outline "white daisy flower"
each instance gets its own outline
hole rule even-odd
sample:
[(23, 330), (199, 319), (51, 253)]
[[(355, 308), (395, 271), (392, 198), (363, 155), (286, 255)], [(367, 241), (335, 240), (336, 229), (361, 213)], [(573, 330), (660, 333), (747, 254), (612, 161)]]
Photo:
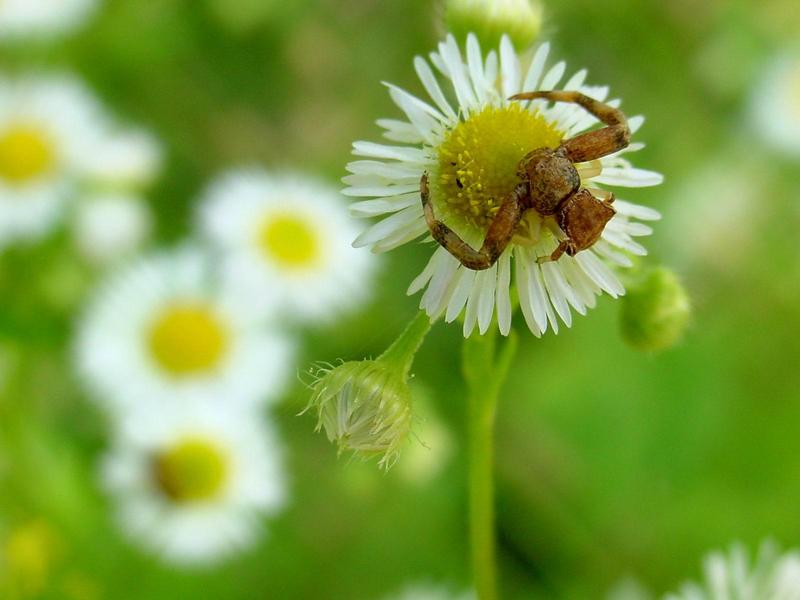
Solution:
[[(80, 325), (77, 348), (77, 365), (98, 401), (113, 409), (139, 410), (160, 409), (166, 404), (208, 403), (231, 407), (252, 406), (280, 396), (291, 370), (292, 345), (286, 337), (272, 329), (261, 310), (256, 314), (250, 309), (252, 301), (242, 297), (216, 278), (204, 253), (189, 248), (142, 259), (112, 275), (100, 290)], [(266, 294), (259, 299), (268, 304), (271, 298)]]
[(190, 566), (218, 561), (253, 544), (260, 532), (262, 516), (275, 513), (284, 503), (286, 494), (280, 448), (273, 432), (258, 421), (220, 405), (214, 408), (183, 410), (161, 410), (123, 422), (113, 448), (103, 463), (102, 475), (104, 486), (115, 499), (120, 526), (131, 539), (170, 562)]
[(375, 261), (350, 247), (355, 231), (337, 191), (315, 180), (299, 176), (271, 174), (257, 170), (230, 172), (220, 177), (207, 192), (200, 213), (200, 228), (223, 252), (226, 269), (231, 278), (251, 297), (258, 298), (263, 294), (279, 294), (286, 312), (305, 320), (324, 321), (364, 300)]
[(99, 4), (98, 0), (3, 0), (0, 4), (0, 38), (47, 37), (63, 34), (74, 30), (84, 23), (91, 15)]
[(49, 77), (45, 78), (29, 78), (18, 81), (0, 79), (0, 248), (13, 241), (39, 238), (53, 227), (67, 200), (72, 194), (80, 166), (104, 128), (104, 118), (99, 107), (91, 96), (77, 83), (67, 78)]
[(753, 92), (751, 104), (751, 110), (753, 126), (764, 142), (776, 150), (796, 158), (800, 157), (800, 51), (796, 50), (776, 57), (768, 64), (760, 78), (752, 88)]
[[(370, 246), (375, 253), (387, 251), (429, 234), (420, 200), (420, 176), (427, 171), (430, 175), (431, 201), (439, 218), (474, 247), (479, 246), (501, 200), (509, 196), (519, 183), (517, 169), (522, 156), (539, 146), (553, 147), (596, 124), (598, 120), (577, 105), (511, 101), (507, 98), (523, 91), (564, 89), (578, 91), (603, 102), (608, 95), (608, 87), (585, 86), (586, 70), (579, 71), (561, 85), (566, 69), (563, 61), (546, 70), (549, 44), (540, 46), (525, 70), (508, 37), (502, 39), (499, 52), (491, 51), (484, 59), (475, 35), (468, 36), (465, 59), (452, 35), (430, 57), (430, 63), (421, 57), (415, 58), (415, 69), (431, 101), (422, 100), (388, 83), (391, 97), (405, 114), (406, 120), (379, 120), (386, 138), (400, 145), (355, 142), (354, 154), (365, 159), (349, 163), (345, 194), (368, 199), (354, 203), (350, 210), (357, 217), (384, 216), (356, 239), (354, 246)], [(510, 245), (491, 268), (477, 272), (464, 267), (442, 247), (437, 248), (423, 273), (410, 285), (409, 295), (425, 289), (420, 305), (432, 319), (442, 315), (449, 323), (465, 312), (464, 335), (488, 331), (495, 311), (502, 334), (511, 331), (512, 256), (515, 264), (517, 292), (526, 323), (535, 336), (558, 327), (557, 316), (569, 327), (573, 309), (582, 315), (593, 306), (602, 290), (615, 297), (625, 293), (611, 266), (631, 266), (627, 253), (645, 255), (647, 250), (632, 238), (651, 233), (651, 229), (633, 219), (658, 220), (658, 212), (620, 200), (615, 202), (616, 216), (608, 223), (599, 242), (573, 257), (564, 254), (558, 261), (541, 264), (536, 259), (552, 254), (563, 234), (553, 217), (542, 218), (533, 210), (528, 210)], [(616, 154), (576, 165), (584, 186), (600, 198), (608, 195), (600, 188), (604, 185), (638, 187), (660, 184), (662, 175), (632, 167), (623, 155), (643, 148), (636, 142)], [(645, 119), (637, 116), (629, 119), (631, 132), (637, 131)]]
[(755, 561), (752, 565), (747, 552), (741, 545), (734, 545), (727, 554), (716, 552), (709, 555), (704, 562), (705, 579), (701, 584), (687, 583), (679, 593), (666, 595), (665, 600), (800, 600), (800, 552), (792, 551), (781, 555), (775, 545), (769, 542), (764, 542)]
[(137, 189), (152, 183), (160, 171), (163, 163), (163, 151), (159, 142), (151, 133), (138, 129), (127, 130), (114, 128), (110, 130), (102, 137), (97, 139), (94, 146), (81, 165), (82, 176), (94, 185), (115, 189)]
[(94, 195), (83, 199), (78, 205), (73, 220), (73, 239), (80, 253), (90, 262), (97, 265), (106, 265), (131, 255), (141, 247), (152, 231), (153, 219), (150, 209), (143, 199), (129, 194), (110, 193)]

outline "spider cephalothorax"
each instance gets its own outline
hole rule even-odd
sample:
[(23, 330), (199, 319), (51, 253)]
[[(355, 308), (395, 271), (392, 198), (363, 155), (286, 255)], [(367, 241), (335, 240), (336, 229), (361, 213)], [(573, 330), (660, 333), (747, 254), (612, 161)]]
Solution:
[(601, 200), (585, 189), (581, 188), (581, 180), (574, 164), (598, 159), (627, 147), (631, 138), (625, 115), (617, 109), (575, 91), (538, 91), (514, 95), (511, 100), (529, 100), (541, 98), (559, 102), (570, 102), (578, 104), (602, 121), (607, 127), (579, 135), (563, 142), (556, 148), (535, 148), (522, 158), (518, 168), (519, 184), (502, 202), (489, 225), (481, 249), (475, 250), (446, 225), (436, 219), (430, 197), (427, 173), (423, 174), (420, 187), (422, 202), (427, 224), (434, 239), (468, 268), (478, 270), (490, 268), (497, 260), (512, 239), (526, 210), (533, 209), (543, 216), (554, 216), (565, 237), (549, 257), (542, 257), (540, 261), (556, 261), (565, 253), (571, 256), (594, 245), (600, 238), (606, 225), (615, 214), (612, 194)]

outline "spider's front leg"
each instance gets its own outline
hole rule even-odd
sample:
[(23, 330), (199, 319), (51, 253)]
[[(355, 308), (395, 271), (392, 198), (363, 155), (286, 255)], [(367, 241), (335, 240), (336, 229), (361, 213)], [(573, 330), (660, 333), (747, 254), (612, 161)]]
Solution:
[(605, 124), (607, 127), (581, 134), (562, 143), (571, 161), (575, 163), (598, 159), (618, 151), (628, 146), (630, 142), (630, 130), (624, 113), (618, 109), (596, 100), (576, 91), (537, 91), (518, 94), (509, 99), (514, 100), (522, 100), (545, 99), (557, 102), (566, 102), (578, 104)]
[(433, 238), (465, 267), (474, 270), (485, 270), (494, 265), (512, 238), (522, 216), (522, 200), (528, 193), (527, 184), (520, 183), (501, 205), (494, 219), (490, 225), (480, 250), (475, 250), (446, 225), (436, 219), (430, 197), (428, 181), (428, 174), (424, 173), (419, 184), (423, 208), (427, 224)]

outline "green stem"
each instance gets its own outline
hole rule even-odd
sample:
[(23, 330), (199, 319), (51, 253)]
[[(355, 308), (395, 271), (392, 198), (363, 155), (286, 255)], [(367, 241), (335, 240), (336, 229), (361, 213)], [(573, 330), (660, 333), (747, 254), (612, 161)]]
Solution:
[(479, 600), (496, 600), (497, 594), (494, 489), (494, 435), (497, 407), (501, 388), (506, 378), (517, 347), (516, 337), (512, 333), (499, 355), (495, 358), (496, 342), (496, 333), (465, 340), (463, 351), (463, 371), (469, 388), (468, 401), (469, 473), (469, 515), (471, 558), (476, 592)]
[(402, 378), (406, 379), (412, 366), (414, 357), (432, 326), (431, 320), (424, 312), (420, 311), (401, 334), (383, 354), (377, 359), (390, 362), (399, 363), (403, 365)]

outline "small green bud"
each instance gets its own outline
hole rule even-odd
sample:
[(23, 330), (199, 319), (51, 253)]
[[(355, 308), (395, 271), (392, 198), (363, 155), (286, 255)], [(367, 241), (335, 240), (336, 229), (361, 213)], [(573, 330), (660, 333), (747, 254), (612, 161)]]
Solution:
[(410, 388), (389, 362), (367, 360), (357, 362), (347, 362), (335, 368), (319, 373), (320, 377), (313, 386), (313, 393), (309, 407), (314, 409), (318, 416), (317, 430), (324, 429), (329, 440), (337, 444), (340, 451), (351, 451), (365, 458), (380, 456), (379, 466), (388, 468), (395, 462), (410, 430), (412, 417)]
[(337, 444), (340, 451), (351, 451), (365, 458), (380, 457), (379, 466), (389, 468), (397, 459), (411, 429), (412, 417), (411, 394), (408, 382), (409, 372), (415, 355), (432, 324), (424, 313), (419, 313), (407, 328), (379, 359), (343, 363), (337, 367), (321, 368), (313, 374), (317, 380), (311, 385), (312, 396), (307, 409), (316, 412), (318, 419), (317, 431), (324, 429), (329, 440)]
[(622, 301), (621, 324), (623, 338), (634, 348), (645, 351), (655, 352), (667, 349), (678, 343), (684, 335), (691, 313), (691, 307), (688, 294), (676, 275), (668, 269), (661, 267), (645, 272), (640, 280), (628, 286), (628, 290)]
[(463, 43), (470, 32), (474, 33), (482, 45), (489, 48), (497, 48), (504, 33), (508, 35), (516, 48), (521, 51), (531, 46), (536, 39), (542, 26), (543, 10), (539, 0), (447, 0), (445, 8), (445, 23), (447, 30)]

